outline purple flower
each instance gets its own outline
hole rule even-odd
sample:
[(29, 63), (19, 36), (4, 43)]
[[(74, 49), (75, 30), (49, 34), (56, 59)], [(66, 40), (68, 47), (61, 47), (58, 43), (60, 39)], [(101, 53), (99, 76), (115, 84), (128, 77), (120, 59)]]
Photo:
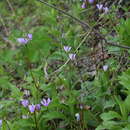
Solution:
[(103, 4), (96, 4), (96, 5), (99, 10), (99, 11), (103, 9)]
[(32, 34), (27, 34), (27, 38), (18, 38), (17, 41), (22, 44), (27, 44), (31, 39), (32, 41)]
[(76, 54), (71, 54), (73, 53), (69, 54), (69, 58), (72, 60), (75, 60)]
[(86, 3), (84, 1), (81, 7), (82, 8), (86, 8)]
[(107, 71), (108, 69), (108, 65), (104, 65), (103, 68), (104, 71)]
[(28, 107), (30, 112), (33, 113), (35, 110), (35, 105), (31, 104), (33, 105), (29, 105)]
[(35, 107), (36, 110), (40, 110), (41, 109), (41, 105), (40, 104), (36, 104)]
[(2, 120), (0, 120), (0, 128), (2, 125)]
[(64, 46), (64, 50), (67, 52), (69, 52), (71, 49), (71, 47), (69, 46)]
[(24, 38), (18, 38), (17, 41), (22, 44), (27, 44), (28, 40)]
[(21, 104), (25, 107), (27, 107), (29, 105), (29, 101), (25, 99), (24, 101), (24, 98), (21, 102)]
[(87, 1), (91, 4), (94, 3), (94, 0), (89, 0)]
[(43, 99), (41, 102), (41, 104), (47, 107), (51, 101), (49, 97), (48, 99)]
[(108, 13), (109, 10), (108, 7), (103, 7), (104, 13)]
[(27, 37), (30, 39), (28, 40), (32, 40), (32, 34), (27, 34)]

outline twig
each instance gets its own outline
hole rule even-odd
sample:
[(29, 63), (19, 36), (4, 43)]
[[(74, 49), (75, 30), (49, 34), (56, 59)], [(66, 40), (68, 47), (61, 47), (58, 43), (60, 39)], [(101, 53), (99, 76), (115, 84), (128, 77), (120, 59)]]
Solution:
[[(85, 26), (85, 27), (90, 29), (91, 28), (90, 25), (81, 20), (76, 17), (75, 17), (64, 11), (58, 8), (51, 4), (49, 4), (49, 3), (42, 0), (36, 0), (50, 7), (55, 9), (61, 13), (62, 13), (68, 16), (76, 21), (83, 26)], [(130, 47), (129, 46), (114, 44), (116, 43), (111, 43), (106, 40), (99, 32), (98, 34), (101, 38), (102, 36), (102, 39), (106, 42), (104, 43), (112, 46), (120, 47), (118, 48), (130, 49)], [(95, 29), (92, 30), (97, 32), (97, 30)]]

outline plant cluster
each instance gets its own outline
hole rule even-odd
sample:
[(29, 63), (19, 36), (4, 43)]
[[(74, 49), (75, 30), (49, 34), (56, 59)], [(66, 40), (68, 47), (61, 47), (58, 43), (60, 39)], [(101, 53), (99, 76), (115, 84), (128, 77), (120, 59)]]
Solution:
[(46, 1), (42, 0), (21, 0), (17, 1), (13, 0), (0, 1), (1, 12), (0, 13), (0, 67), (0, 129), (3, 130), (83, 130), (130, 130), (130, 101), (130, 37), (129, 1), (126, 0), (122, 2), (117, 0), (113, 1), (95, 0), (84, 0), (80, 1), (72, 0), (61, 1), (57, 0), (50, 0)]

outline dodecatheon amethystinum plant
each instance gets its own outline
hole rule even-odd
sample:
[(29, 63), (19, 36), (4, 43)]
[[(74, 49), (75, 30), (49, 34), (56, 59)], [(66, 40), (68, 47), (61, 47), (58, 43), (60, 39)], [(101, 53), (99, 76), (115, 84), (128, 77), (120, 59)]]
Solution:
[(31, 104), (33, 105), (29, 105), (28, 107), (30, 112), (33, 113), (35, 112), (35, 105)]
[(47, 107), (50, 103), (51, 102), (50, 98), (46, 99), (43, 99), (41, 102), (42, 105)]
[(69, 54), (69, 57), (71, 60), (75, 60), (76, 58), (75, 59), (76, 55), (77, 54), (71, 54), (73, 53)]
[(71, 49), (71, 47), (69, 46), (65, 46), (63, 47), (65, 51), (65, 52), (69, 52)]
[(27, 38), (18, 38), (17, 41), (22, 44), (27, 44), (31, 39), (32, 41), (32, 34), (27, 34)]
[(22, 101), (21, 99), (21, 104), (25, 107), (27, 107), (29, 105), (29, 101), (25, 99), (23, 99)]

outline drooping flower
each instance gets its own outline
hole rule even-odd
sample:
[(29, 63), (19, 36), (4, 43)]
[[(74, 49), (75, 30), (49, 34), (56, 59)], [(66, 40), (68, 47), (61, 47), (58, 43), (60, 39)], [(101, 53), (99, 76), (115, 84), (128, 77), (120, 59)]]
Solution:
[(18, 38), (17, 41), (22, 44), (27, 44), (28, 43), (28, 39), (24, 38)]
[(76, 54), (71, 54), (73, 53), (69, 54), (69, 58), (72, 60), (75, 60)]
[(24, 98), (21, 102), (21, 104), (25, 107), (27, 107), (29, 105), (29, 101), (25, 99)]
[(31, 39), (32, 41), (32, 34), (27, 34), (27, 38), (18, 38), (17, 41), (22, 44), (27, 44)]
[(80, 115), (81, 114), (77, 113), (75, 115), (77, 121), (80, 121)]
[(86, 8), (86, 3), (84, 1), (83, 4), (82, 3), (81, 8)]
[(27, 34), (27, 37), (30, 39), (28, 40), (32, 40), (32, 34)]
[(108, 13), (109, 10), (108, 7), (103, 7), (104, 13)]
[(94, 3), (94, 0), (89, 0), (87, 1), (91, 4)]
[(46, 99), (42, 98), (44, 99), (41, 101), (41, 104), (47, 107), (51, 101), (50, 98)]
[(0, 127), (2, 127), (2, 120), (0, 120)]
[(38, 112), (41, 108), (41, 105), (40, 104), (36, 104), (35, 107), (35, 108)]
[(29, 105), (28, 107), (30, 112), (33, 113), (35, 110), (35, 105), (31, 104), (33, 105)]
[(69, 46), (65, 46), (63, 47), (66, 52), (69, 52), (71, 49), (71, 47)]
[(96, 4), (96, 6), (100, 12), (103, 8), (103, 4)]
[(104, 65), (103, 68), (104, 71), (107, 71), (108, 69), (108, 65)]

